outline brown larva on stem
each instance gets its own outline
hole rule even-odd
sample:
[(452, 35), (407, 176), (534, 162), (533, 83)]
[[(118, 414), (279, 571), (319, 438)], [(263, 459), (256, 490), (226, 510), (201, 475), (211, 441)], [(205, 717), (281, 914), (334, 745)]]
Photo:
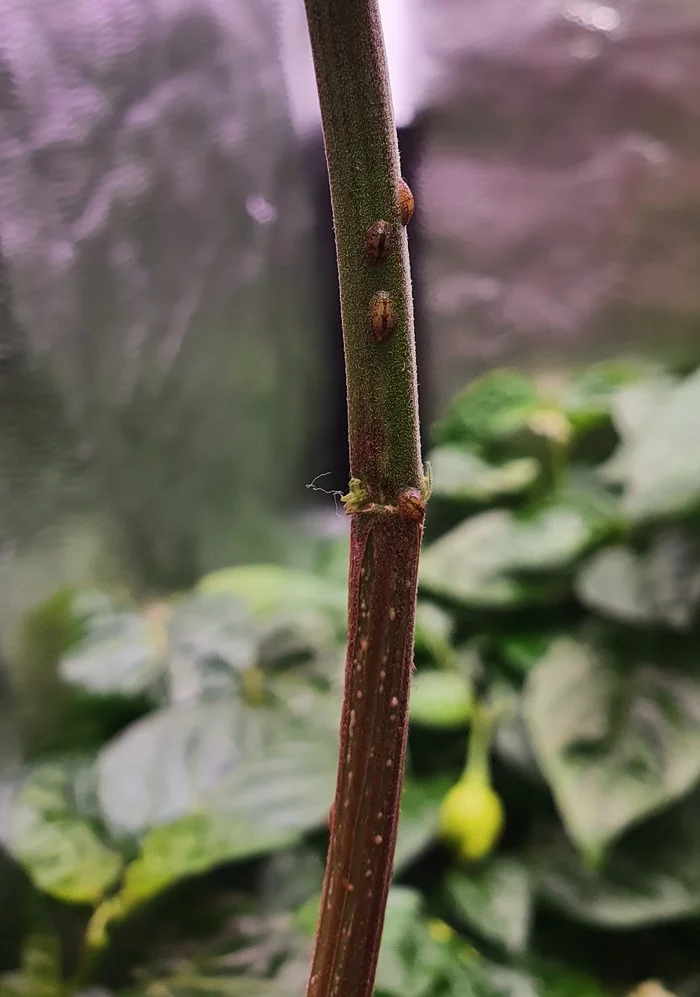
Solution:
[(407, 488), (402, 491), (398, 498), (397, 507), (399, 515), (405, 518), (416, 521), (422, 521), (425, 514), (426, 503), (419, 490), (414, 488)]
[(368, 229), (366, 235), (366, 254), (369, 261), (373, 263), (381, 261), (386, 255), (389, 249), (392, 231), (391, 226), (387, 221), (381, 219), (374, 222)]
[(378, 291), (372, 297), (369, 304), (368, 319), (370, 330), (374, 339), (379, 342), (383, 341), (389, 337), (396, 324), (393, 301), (389, 293), (385, 291)]
[(415, 206), (415, 201), (414, 196), (410, 188), (405, 179), (401, 178), (398, 185), (398, 204), (401, 223), (404, 226), (408, 225), (413, 215)]

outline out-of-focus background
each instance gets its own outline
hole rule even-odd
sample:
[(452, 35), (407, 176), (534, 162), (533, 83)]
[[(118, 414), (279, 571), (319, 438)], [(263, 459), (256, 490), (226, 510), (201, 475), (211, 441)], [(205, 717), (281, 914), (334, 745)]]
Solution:
[[(347, 537), (336, 494), (348, 481), (343, 364), (331, 219), (322, 140), (302, 0), (7, 0), (0, 40), (0, 997), (285, 997), (303, 992), (326, 848), (342, 684)], [(381, 0), (402, 163), (418, 204), (410, 227), (424, 443), (435, 478), (421, 575), (408, 776), (376, 997), (608, 997), (700, 994), (700, 337), (700, 8), (689, 0)], [(483, 748), (491, 765), (450, 816), (444, 801)]]

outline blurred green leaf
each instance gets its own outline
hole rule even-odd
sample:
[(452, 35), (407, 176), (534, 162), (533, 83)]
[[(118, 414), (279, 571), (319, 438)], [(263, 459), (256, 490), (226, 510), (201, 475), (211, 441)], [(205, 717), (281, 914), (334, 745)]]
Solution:
[(551, 586), (525, 582), (515, 576), (526, 572), (535, 573), (552, 572), (569, 567), (588, 547), (598, 535), (599, 523), (595, 517), (570, 506), (553, 504), (519, 517), (507, 510), (497, 509), (470, 518), (443, 536), (425, 550), (421, 561), (420, 582), (429, 591), (472, 606), (496, 606), (540, 601), (552, 593)]
[(432, 593), (444, 596), (469, 605), (505, 605), (527, 600), (527, 592), (505, 572), (508, 566), (507, 551), (512, 532), (512, 514), (503, 510), (494, 510), (469, 519), (426, 548), (422, 553), (419, 577), (420, 585)]
[(55, 898), (69, 903), (94, 904), (99, 902), (107, 888), (114, 882), (122, 867), (122, 857), (101, 841), (92, 821), (80, 814), (75, 794), (76, 782), (85, 765), (74, 761), (55, 761), (36, 765), (12, 787), (6, 785), (0, 800), (3, 812), (0, 824), (0, 838), (7, 849), (23, 867), (37, 888)]
[(597, 425), (609, 419), (615, 398), (620, 389), (630, 385), (644, 384), (656, 371), (651, 365), (638, 361), (606, 361), (590, 365), (574, 375), (565, 387), (562, 398), (562, 408), (577, 428), (584, 429)]
[(215, 572), (204, 577), (198, 584), (195, 591), (210, 595), (222, 593), (238, 597), (244, 601), (254, 615), (269, 617), (297, 609), (308, 610), (315, 607), (327, 611), (340, 626), (345, 626), (347, 607), (346, 587), (339, 582), (308, 573), (274, 565), (248, 565)]
[(105, 602), (100, 608), (96, 607), (84, 621), (82, 636), (60, 660), (60, 675), (63, 680), (84, 690), (91, 695), (137, 697), (144, 695), (162, 673), (161, 657), (164, 647), (163, 627), (158, 620), (136, 612), (122, 611)]
[(494, 744), (497, 754), (504, 762), (530, 781), (546, 785), (535, 756), (529, 734), (521, 710), (513, 710), (499, 721), (496, 730)]
[(58, 751), (94, 741), (101, 732), (101, 723), (92, 706), (78, 699), (75, 691), (60, 680), (58, 672), (60, 659), (84, 636), (88, 619), (94, 612), (102, 612), (111, 604), (105, 595), (94, 592), (84, 592), (66, 588), (58, 591), (50, 598), (31, 609), (22, 620), (19, 637), (18, 660), (15, 674), (23, 752), (27, 757), (51, 750)]
[(524, 971), (481, 959), (471, 971), (470, 975), (473, 992), (481, 997), (543, 997), (543, 992), (536, 977)]
[(659, 409), (668, 399), (678, 384), (678, 380), (663, 372), (659, 372), (639, 383), (627, 385), (616, 392), (612, 400), (612, 412), (615, 429), (622, 440), (629, 442), (643, 433)]
[(412, 682), (410, 706), (410, 722), (424, 726), (441, 729), (463, 728), (468, 726), (473, 706), (473, 697), (472, 690), (465, 677), (457, 672), (426, 670), (416, 672)]
[(670, 525), (657, 531), (652, 539), (646, 558), (645, 575), (651, 593), (655, 615), (659, 620), (676, 629), (689, 629), (700, 605), (700, 550), (697, 538), (677, 527)]
[(518, 633), (495, 633), (491, 639), (496, 649), (506, 664), (522, 675), (527, 675), (540, 659), (544, 657), (553, 642), (563, 635), (561, 631)]
[(443, 420), (438, 425), (435, 433), (438, 443), (460, 443), (470, 445), (480, 445), (503, 441), (526, 428), (530, 418), (543, 404), (538, 390), (533, 381), (516, 371), (508, 370), (497, 370), (478, 378), (453, 400)]
[(217, 790), (226, 776), (234, 769), (246, 752), (245, 740), (247, 736), (254, 742), (254, 732), (250, 733), (244, 712), (239, 703), (225, 699), (216, 702), (200, 704), (180, 704), (158, 710), (132, 725), (103, 748), (98, 759), (99, 797), (105, 820), (114, 835), (142, 835), (152, 827), (168, 823), (200, 809), (202, 799)]
[(307, 717), (303, 722), (283, 707), (249, 709), (236, 700), (225, 699), (162, 709), (132, 727), (104, 749), (99, 759), (100, 797), (105, 819), (115, 834), (142, 835), (139, 857), (126, 869), (124, 885), (117, 898), (116, 915), (120, 915), (183, 878), (200, 874), (220, 865), (295, 844), (303, 833), (321, 825), (327, 817), (335, 785), (337, 753), (335, 732)]
[(336, 773), (335, 746), (307, 729), (295, 729), (283, 722), (262, 732), (255, 750), (244, 752), (229, 772), (213, 772), (214, 784), (201, 786), (200, 794), (180, 804), (189, 803), (192, 812), (147, 832), (141, 841), (139, 857), (126, 868), (123, 887), (118, 895), (116, 912), (119, 917), (182, 879), (202, 874), (219, 865), (252, 857), (295, 844), (305, 832), (322, 825), (331, 805)]
[(624, 486), (630, 473), (631, 462), (634, 451), (634, 442), (643, 434), (657, 412), (670, 397), (678, 382), (666, 374), (659, 373), (655, 376), (636, 384), (632, 384), (620, 389), (612, 398), (612, 416), (614, 427), (621, 440), (611, 457), (598, 468), (598, 474), (603, 481), (616, 486)]
[(455, 870), (449, 873), (446, 882), (447, 897), (454, 912), (467, 924), (487, 940), (516, 953), (524, 951), (527, 945), (531, 917), (532, 899), (531, 877), (526, 867), (515, 859), (498, 857), (482, 868), (469, 871)]
[(440, 645), (449, 643), (452, 638), (454, 629), (454, 622), (450, 614), (437, 605), (426, 600), (421, 600), (416, 607), (416, 644), (420, 643), (429, 652), (436, 644)]
[(700, 680), (649, 664), (622, 669), (587, 645), (571, 640), (556, 641), (548, 654), (530, 674), (525, 687), (523, 710), (535, 751), (571, 837), (592, 861), (598, 861), (606, 848), (626, 827), (661, 809), (688, 791), (700, 777)]
[[(532, 963), (532, 970), (535, 976), (537, 990), (539, 997), (610, 997), (610, 992), (604, 989), (599, 981), (582, 972), (548, 960), (543, 962)], [(655, 997), (661, 997), (658, 993)]]
[(577, 920), (606, 929), (637, 929), (700, 913), (700, 856), (697, 845), (697, 830), (700, 817), (697, 797), (669, 812), (631, 832), (613, 850), (603, 869), (597, 871), (586, 866), (564, 838), (558, 838), (536, 849), (532, 868), (543, 900)]
[(644, 431), (631, 441), (626, 464), (624, 510), (633, 522), (637, 522), (684, 515), (700, 506), (700, 370), (686, 379), (655, 410)]
[[(243, 976), (226, 976), (215, 972), (207, 973), (195, 967), (186, 966), (170, 975), (156, 978), (135, 989), (130, 989), (126, 992), (120, 991), (121, 997), (278, 997), (273, 984), (267, 981)], [(91, 993), (83, 997), (92, 997)]]
[(147, 833), (141, 844), (139, 856), (126, 867), (124, 883), (116, 898), (119, 905), (116, 912), (123, 914), (148, 901), (181, 880), (205, 873), (219, 865), (259, 855), (294, 842), (299, 836), (299, 830), (291, 831), (289, 827), (275, 827), (273, 822), (263, 823), (255, 816), (247, 821), (245, 814), (200, 813), (187, 816)]
[(409, 968), (406, 964), (408, 952), (407, 939), (411, 938), (416, 929), (421, 907), (421, 897), (417, 891), (399, 886), (391, 889), (387, 905), (386, 916), (375, 985), (375, 990), (404, 993), (406, 988), (411, 989), (411, 981), (406, 978)]
[(449, 669), (455, 665), (455, 657), (454, 650), (451, 643), (454, 633), (454, 621), (451, 615), (436, 604), (425, 599), (420, 599), (417, 603), (416, 610), (414, 643), (416, 655), (427, 655), (433, 663), (442, 668)]
[(195, 593), (176, 603), (167, 625), (169, 651), (167, 668), (170, 700), (177, 703), (234, 693), (240, 690), (240, 673), (256, 664), (258, 635), (248, 608), (242, 598), (222, 591), (211, 593)]
[(321, 893), (319, 890), (318, 893), (311, 897), (295, 911), (294, 918), (294, 924), (296, 929), (306, 937), (312, 939), (314, 938), (318, 920), (321, 900)]
[(628, 548), (621, 546), (611, 546), (597, 552), (583, 567), (576, 578), (576, 592), (582, 603), (589, 608), (612, 618), (634, 623), (654, 623), (654, 612), (645, 583), (642, 569), (643, 559)]
[(687, 629), (692, 623), (700, 603), (700, 564), (695, 543), (678, 529), (668, 528), (656, 533), (647, 553), (642, 556), (625, 547), (608, 547), (594, 555), (581, 571), (576, 582), (577, 593), (582, 602), (590, 608), (608, 617), (630, 623), (652, 625), (662, 623), (677, 629)]
[(396, 886), (390, 890), (375, 983), (375, 994), (379, 997), (429, 997), (452, 994), (457, 967), (454, 953), (445, 945), (441, 945), (432, 938), (425, 920), (420, 916), (421, 902), (420, 894), (406, 887)]
[[(248, 708), (237, 700), (223, 699), (213, 702), (179, 705), (160, 710), (138, 722), (104, 748), (98, 760), (100, 802), (106, 822), (116, 835), (141, 835), (153, 828), (191, 816), (225, 815), (230, 825), (235, 857), (270, 850), (265, 842), (272, 831), (275, 842), (292, 843), (301, 832), (321, 824), (329, 810), (335, 783), (337, 755), (336, 737), (324, 724), (295, 717), (281, 704), (276, 708)], [(196, 833), (214, 835), (219, 842), (220, 822), (213, 820), (211, 832), (203, 819)]]
[(594, 539), (595, 534), (588, 516), (579, 510), (562, 504), (546, 507), (527, 517), (515, 519), (510, 539), (513, 546), (508, 557), (511, 570), (540, 572), (557, 570), (566, 567), (579, 556)]
[(48, 931), (33, 931), (26, 938), (22, 947), (22, 967), (17, 971), (0, 976), (0, 997), (64, 997), (65, 991), (62, 978), (60, 942), (56, 935)]
[(497, 465), (490, 464), (476, 454), (455, 445), (446, 445), (434, 449), (430, 455), (434, 495), (456, 501), (471, 502), (487, 502), (502, 496), (520, 493), (533, 484), (540, 472), (539, 462), (533, 458), (519, 458)]
[(261, 908), (265, 914), (284, 913), (298, 909), (310, 898), (316, 898), (320, 893), (324, 871), (324, 860), (315, 850), (308, 846), (300, 846), (272, 854), (266, 862), (258, 881), (257, 894), (260, 898)]

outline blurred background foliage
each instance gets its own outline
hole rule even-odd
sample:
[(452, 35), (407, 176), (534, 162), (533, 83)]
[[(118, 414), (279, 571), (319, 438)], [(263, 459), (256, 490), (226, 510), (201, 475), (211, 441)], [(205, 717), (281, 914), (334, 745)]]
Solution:
[[(697, 662), (700, 580), (700, 372), (621, 361), (590, 366), (547, 389), (517, 371), (493, 371), (459, 393), (435, 428), (430, 456), (434, 481), (421, 574), (408, 768), (393, 884), (376, 988), (377, 997), (460, 995), (600, 997), (625, 994), (700, 993), (697, 952), (700, 917), (700, 675)], [(303, 989), (316, 914), (336, 768), (336, 740), (342, 685), (347, 539), (303, 540), (305, 566), (266, 563), (222, 569), (169, 596), (134, 600), (121, 586), (62, 588), (29, 609), (17, 626), (8, 663), (13, 697), (2, 724), (3, 779), (0, 788), (2, 997), (174, 997), (293, 994)], [(481, 777), (503, 807), (503, 824), (489, 829), (478, 857), (466, 858), (446, 825), (445, 801), (475, 749), (475, 720), (487, 707), (495, 720), (484, 747), (491, 759)], [(483, 816), (468, 806), (457, 818), (472, 835)]]
[[(323, 151), (301, 0), (17, 0), (3, 13), (0, 54), (0, 997), (287, 997), (305, 986), (333, 790), (345, 620), (346, 521), (323, 490), (346, 488), (342, 354)], [(408, 771), (396, 868), (376, 995), (658, 996), (699, 994), (697, 946), (700, 925), (698, 648), (700, 463), (697, 94), (700, 6), (680, 0), (430, 0), (381, 0), (403, 164), (418, 197), (409, 235), (416, 289), (421, 398), (435, 482), (422, 569)], [(629, 354), (662, 360), (600, 362), (571, 375), (571, 365)]]

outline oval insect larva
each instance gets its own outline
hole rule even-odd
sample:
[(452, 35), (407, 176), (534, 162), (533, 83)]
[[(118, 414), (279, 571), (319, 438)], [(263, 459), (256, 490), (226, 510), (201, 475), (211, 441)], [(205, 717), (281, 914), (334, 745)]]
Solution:
[(408, 225), (413, 215), (415, 207), (415, 201), (414, 196), (408, 184), (405, 179), (401, 178), (398, 187), (398, 204), (401, 223), (404, 226)]
[(366, 235), (366, 254), (369, 261), (373, 263), (381, 261), (386, 255), (390, 246), (392, 230), (391, 225), (386, 221), (381, 219), (374, 222), (368, 229)]
[(397, 505), (398, 511), (400, 516), (416, 521), (421, 521), (425, 514), (426, 504), (419, 490), (414, 488), (406, 488), (399, 494)]
[(391, 335), (396, 323), (393, 301), (390, 294), (385, 291), (378, 291), (372, 297), (369, 304), (368, 319), (370, 330), (374, 339), (379, 342), (386, 340)]

